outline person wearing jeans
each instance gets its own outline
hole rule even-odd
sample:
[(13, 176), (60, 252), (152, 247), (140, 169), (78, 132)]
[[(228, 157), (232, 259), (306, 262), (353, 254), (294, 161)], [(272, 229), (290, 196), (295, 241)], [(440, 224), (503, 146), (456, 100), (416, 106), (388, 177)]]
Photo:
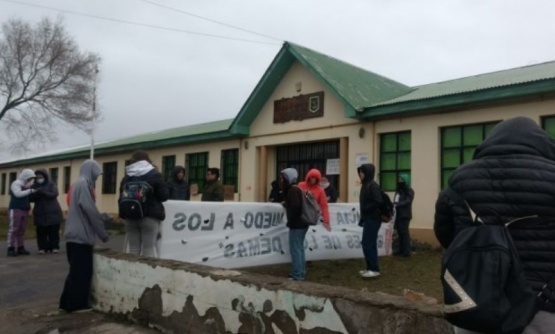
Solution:
[(289, 276), (291, 280), (301, 281), (305, 279), (306, 273), (305, 258), (304, 243), (306, 234), (308, 230), (308, 226), (301, 222), (300, 218), (302, 213), (302, 190), (296, 185), (298, 177), (298, 173), (296, 169), (292, 168), (287, 168), (280, 172), (280, 183), (283, 190), (284, 201), (283, 204), (286, 210), (287, 222), (287, 226), (289, 229), (289, 249), (291, 257), (292, 270)]
[(380, 206), (383, 202), (379, 187), (374, 180), (375, 172), (375, 166), (371, 164), (364, 164), (357, 168), (358, 174), (361, 181), (361, 188), (359, 196), (360, 211), (361, 217), (359, 222), (359, 226), (363, 227), (362, 246), (366, 264), (366, 269), (359, 272), (360, 275), (365, 278), (373, 278), (380, 275), (378, 260), (377, 239), (379, 230), (381, 226), (380, 211)]
[(146, 151), (138, 150), (133, 153), (130, 160), (131, 164), (126, 167), (126, 174), (122, 180), (120, 186), (120, 194), (124, 187), (124, 185), (131, 177), (148, 183), (152, 189), (146, 196), (144, 219), (130, 219), (124, 216), (120, 213), (120, 217), (125, 219), (126, 232), (126, 236), (129, 246), (128, 252), (131, 254), (152, 257), (156, 257), (156, 242), (158, 238), (160, 229), (160, 222), (165, 219), (165, 210), (162, 202), (167, 201), (170, 194), (168, 186), (164, 181), (162, 175), (152, 163)]

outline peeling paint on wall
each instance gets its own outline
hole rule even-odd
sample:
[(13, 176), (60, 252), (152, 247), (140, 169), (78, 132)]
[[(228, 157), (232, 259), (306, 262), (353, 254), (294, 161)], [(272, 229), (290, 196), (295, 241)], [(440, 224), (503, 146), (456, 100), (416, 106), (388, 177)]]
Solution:
[[(443, 331), (436, 333), (449, 333), (449, 329), (442, 318), (427, 315), (418, 317), (417, 312), (399, 312), (395, 315), (390, 310), (375, 308), (377, 324), (369, 319), (368, 305), (341, 302), (332, 298), (306, 294), (300, 290), (312, 283), (299, 283), (284, 280), (273, 282), (270, 288), (263, 287), (255, 282), (247, 283), (239, 278), (240, 272), (229, 273), (225, 270), (196, 266), (202, 269), (197, 272), (181, 268), (177, 265), (167, 264), (168, 260), (133, 260), (104, 256), (97, 253), (94, 257), (93, 297), (96, 308), (102, 311), (125, 315), (139, 323), (175, 333), (254, 333), (268, 334), (291, 333), (297, 334), (314, 333), (330, 334), (341, 333), (365, 333), (372, 327), (392, 330), (380, 330), (375, 333), (403, 333), (423, 324), (432, 323)], [(402, 320), (403, 315), (406, 319), (395, 326), (396, 320)], [(152, 264), (159, 261), (159, 266)]]

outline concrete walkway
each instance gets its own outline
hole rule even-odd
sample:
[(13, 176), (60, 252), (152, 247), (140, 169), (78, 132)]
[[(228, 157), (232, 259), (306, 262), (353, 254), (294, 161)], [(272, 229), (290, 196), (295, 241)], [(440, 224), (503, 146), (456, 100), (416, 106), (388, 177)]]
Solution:
[[(26, 247), (32, 254), (28, 256), (6, 257), (6, 240), (0, 240), (0, 324), (2, 324), (2, 332), (11, 334), (18, 333), (24, 334), (35, 333), (43, 334), (52, 333), (85, 333), (89, 334), (100, 333), (158, 333), (153, 330), (122, 322), (101, 313), (94, 312), (78, 314), (58, 314), (58, 303), (68, 269), (64, 243), (60, 244), (62, 248), (59, 254), (38, 255), (36, 240), (26, 240)], [(111, 237), (109, 242), (105, 244), (99, 243), (97, 247), (105, 247), (122, 252), (124, 239), (124, 235), (117, 235)]]

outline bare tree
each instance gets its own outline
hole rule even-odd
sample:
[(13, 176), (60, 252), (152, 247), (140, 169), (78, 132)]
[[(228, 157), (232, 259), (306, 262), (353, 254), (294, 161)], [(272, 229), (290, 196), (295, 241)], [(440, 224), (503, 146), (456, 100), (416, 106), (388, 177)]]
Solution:
[(93, 112), (95, 77), (100, 59), (96, 54), (81, 51), (73, 39), (65, 30), (61, 18), (54, 22), (45, 17), (34, 26), (19, 19), (13, 19), (1, 25), (3, 35), (0, 39), (0, 127), (6, 129), (1, 133), (8, 133), (13, 143), (11, 147), (14, 152), (25, 150), (31, 145), (36, 146), (56, 140), (56, 129), (59, 124), (68, 123), (86, 131), (91, 131), (92, 120), (100, 115), (97, 109)]

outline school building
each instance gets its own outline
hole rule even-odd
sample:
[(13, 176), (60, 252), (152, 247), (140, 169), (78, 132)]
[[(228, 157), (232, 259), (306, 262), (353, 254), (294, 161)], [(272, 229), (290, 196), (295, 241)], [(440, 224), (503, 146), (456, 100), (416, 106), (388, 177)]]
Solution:
[[(152, 160), (168, 178), (174, 165), (186, 166), (188, 181), (201, 193), (207, 167), (221, 167), (221, 180), (227, 187), (226, 199), (245, 202), (266, 201), (270, 190), (270, 184), (284, 167), (298, 168), (302, 179), (309, 168), (318, 168), (339, 191), (341, 202), (358, 202), (360, 184), (355, 167), (362, 163), (371, 162), (377, 166), (376, 179), (386, 191), (394, 191), (397, 175), (403, 172), (409, 172), (416, 195), (413, 207), (414, 215), (411, 225), (412, 236), (422, 241), (436, 243), (432, 232), (435, 201), (453, 171), (460, 165), (472, 159), (473, 152), (496, 122), (517, 116), (526, 116), (536, 121), (551, 135), (555, 135), (555, 61), (426, 85), (411, 87), (296, 44), (286, 41), (235, 118), (221, 121), (192, 125), (139, 135), (98, 144), (95, 148), (95, 158), (102, 166), (103, 174), (97, 182), (97, 203), (102, 211), (117, 213), (118, 186), (131, 153), (137, 149), (147, 150)], [(84, 147), (0, 164), (0, 208), (8, 207), (9, 185), (22, 168), (47, 168), (60, 189), (60, 202), (65, 209), (65, 194), (71, 182), (77, 178), (81, 163), (89, 157), (89, 147)], [(195, 195), (192, 200), (199, 200), (201, 195)]]

